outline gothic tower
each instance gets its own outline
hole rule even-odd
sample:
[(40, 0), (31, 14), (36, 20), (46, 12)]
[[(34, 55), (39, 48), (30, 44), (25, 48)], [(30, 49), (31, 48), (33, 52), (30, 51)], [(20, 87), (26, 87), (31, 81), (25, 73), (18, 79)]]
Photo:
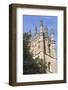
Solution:
[(48, 43), (49, 45), (48, 36), (48, 27), (46, 25), (45, 32), (45, 42), (46, 54), (49, 55), (49, 48)]
[(54, 58), (56, 58), (56, 54), (55, 41), (54, 36), (54, 32), (51, 33), (50, 42), (50, 55)]
[(43, 39), (44, 41), (43, 32), (43, 23), (41, 19), (40, 24), (40, 42), (41, 50), (44, 51), (44, 46)]
[(44, 21), (40, 20), (40, 32), (43, 32), (43, 22)]
[(41, 50), (44, 51), (44, 47), (43, 40), (44, 36), (43, 38), (43, 23), (41, 19), (40, 24), (40, 42)]
[(40, 49), (41, 53), (40, 51), (41, 59), (43, 60), (43, 64), (45, 64), (45, 48), (44, 41), (45, 43), (44, 39), (44, 35), (43, 28), (43, 23), (41, 19), (40, 24), (40, 35), (39, 33), (40, 37)]
[(34, 31), (34, 35), (38, 34), (37, 33), (37, 26), (35, 26)]

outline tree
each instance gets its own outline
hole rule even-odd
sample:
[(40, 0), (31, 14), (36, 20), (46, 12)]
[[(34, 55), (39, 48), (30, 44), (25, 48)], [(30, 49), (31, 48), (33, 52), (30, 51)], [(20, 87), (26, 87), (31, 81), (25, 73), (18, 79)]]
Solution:
[(24, 36), (23, 43), (23, 74), (33, 74), (38, 72), (39, 70), (39, 68), (35, 61), (32, 57), (31, 53), (29, 51), (30, 47), (29, 46), (30, 35), (28, 33), (24, 33), (24, 34), (23, 38)]
[(40, 72), (41, 73), (46, 73), (46, 69), (47, 69), (46, 63), (44, 63), (43, 59), (37, 58), (35, 59), (38, 66), (39, 66)]
[(46, 73), (46, 65), (43, 64), (43, 60), (38, 58), (34, 59), (33, 58), (31, 53), (29, 52), (30, 48), (29, 44), (30, 40), (30, 35), (28, 33), (24, 33), (23, 38), (23, 74), (35, 74), (42, 73)]

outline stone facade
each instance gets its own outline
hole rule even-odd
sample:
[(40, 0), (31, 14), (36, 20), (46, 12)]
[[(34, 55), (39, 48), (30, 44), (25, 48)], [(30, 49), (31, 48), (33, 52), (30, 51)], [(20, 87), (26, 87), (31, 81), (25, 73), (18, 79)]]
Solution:
[[(50, 73), (56, 73), (57, 71), (57, 66), (56, 53), (55, 42), (54, 35), (54, 31), (53, 33), (52, 31), (50, 36), (48, 36), (48, 27), (46, 26), (44, 31), (43, 27), (44, 29), (43, 23), (44, 22), (40, 21), (40, 32), (37, 32), (37, 27), (35, 26), (34, 32), (35, 32), (34, 36), (31, 37), (30, 44), (30, 51), (32, 54), (34, 59), (38, 57), (39, 58), (41, 59), (46, 63), (47, 67), (47, 71), (45, 72)], [(31, 32), (30, 33), (31, 35)]]

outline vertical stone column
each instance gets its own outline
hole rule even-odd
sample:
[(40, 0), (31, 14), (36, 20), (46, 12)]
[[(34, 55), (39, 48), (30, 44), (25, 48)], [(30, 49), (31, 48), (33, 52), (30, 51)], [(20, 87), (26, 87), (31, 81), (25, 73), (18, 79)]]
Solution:
[(50, 55), (54, 58), (56, 58), (56, 51), (55, 44), (54, 33), (51, 33), (50, 44)]
[(49, 54), (49, 48), (48, 43), (49, 45), (48, 36), (48, 27), (46, 25), (45, 32), (45, 46), (46, 50), (45, 48), (46, 51), (45, 51), (48, 56)]

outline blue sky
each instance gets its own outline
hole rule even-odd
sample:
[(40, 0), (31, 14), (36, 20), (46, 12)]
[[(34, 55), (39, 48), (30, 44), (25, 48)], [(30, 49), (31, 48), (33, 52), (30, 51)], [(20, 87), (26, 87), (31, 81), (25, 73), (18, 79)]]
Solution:
[(29, 15), (25, 15), (23, 16), (24, 26), (23, 24), (24, 28), (24, 32), (29, 32), (30, 29), (33, 35), (34, 33), (35, 24), (37, 26), (37, 30), (39, 33), (40, 29), (40, 20), (44, 21), (43, 22), (43, 26), (45, 30), (46, 24), (48, 28), (49, 37), (51, 35), (49, 34), (53, 31), (55, 35), (55, 39), (56, 43), (55, 47), (57, 48), (57, 16), (37, 16)]

